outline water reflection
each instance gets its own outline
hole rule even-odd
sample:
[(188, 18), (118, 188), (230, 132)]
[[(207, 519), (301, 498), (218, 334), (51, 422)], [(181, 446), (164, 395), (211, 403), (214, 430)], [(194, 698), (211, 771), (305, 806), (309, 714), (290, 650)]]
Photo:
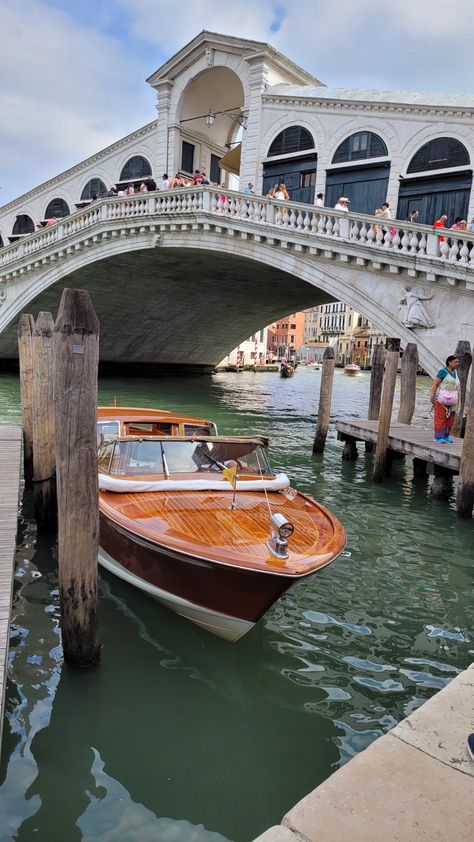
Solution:
[[(206, 634), (108, 574), (101, 576), (100, 626), (103, 643), (102, 663), (96, 671), (80, 673), (63, 668), (58, 633), (58, 600), (55, 548), (48, 541), (37, 542), (29, 501), (26, 497), (20, 531), (10, 665), (0, 776), (0, 809), (5, 840), (141, 840), (246, 841), (281, 819), (284, 812), (339, 765), (409, 714), (472, 661), (472, 525), (458, 522), (449, 506), (433, 506), (428, 499), (429, 480), (414, 481), (410, 460), (395, 463), (392, 478), (379, 487), (370, 482), (372, 457), (360, 449), (357, 463), (341, 463), (340, 446), (331, 432), (324, 458), (312, 458), (311, 449), (319, 372), (301, 370), (288, 382), (270, 374), (219, 375), (215, 377), (156, 381), (106, 380), (101, 383), (101, 401), (167, 407), (214, 419), (220, 431), (270, 434), (274, 466), (287, 471), (295, 484), (331, 507), (346, 525), (349, 544), (338, 561), (287, 593), (246, 638), (233, 646)], [(336, 372), (333, 417), (366, 414), (369, 377), (348, 378)], [(19, 419), (17, 378), (4, 377), (0, 383), (0, 421), (13, 423)], [(418, 415), (428, 418), (428, 382), (420, 378)]]

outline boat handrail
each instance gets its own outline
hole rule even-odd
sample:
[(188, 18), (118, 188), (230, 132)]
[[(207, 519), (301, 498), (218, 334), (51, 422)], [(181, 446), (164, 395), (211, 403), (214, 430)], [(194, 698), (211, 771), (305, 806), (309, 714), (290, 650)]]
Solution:
[[(119, 493), (138, 493), (158, 491), (234, 491), (232, 484), (224, 479), (210, 479), (188, 480), (174, 480), (166, 479), (153, 481), (122, 479), (105, 474), (99, 472), (99, 490)], [(236, 491), (280, 491), (290, 487), (290, 481), (286, 473), (279, 473), (273, 479), (245, 480), (238, 479), (236, 485)]]

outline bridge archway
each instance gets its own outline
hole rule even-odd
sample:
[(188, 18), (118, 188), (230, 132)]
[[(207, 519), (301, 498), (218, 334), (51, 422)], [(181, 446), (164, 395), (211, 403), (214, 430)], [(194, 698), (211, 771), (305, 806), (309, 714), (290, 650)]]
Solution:
[[(66, 262), (40, 269), (19, 288), (15, 301), (8, 304), (0, 319), (0, 359), (16, 358), (16, 320), (20, 312), (47, 310), (56, 313), (62, 289), (66, 286), (84, 287), (90, 291), (101, 322), (101, 359), (109, 363), (142, 365), (148, 363), (213, 366), (243, 339), (288, 313), (337, 300), (342, 301), (361, 313), (388, 335), (400, 336), (403, 343), (414, 340), (414, 334), (399, 322), (398, 311), (405, 281), (400, 277), (385, 277), (384, 283), (376, 283), (371, 271), (355, 272), (347, 263), (326, 261), (275, 248), (266, 243), (212, 235), (188, 229), (184, 237), (180, 232), (170, 232), (163, 237), (159, 248), (153, 248), (155, 238), (146, 233), (108, 239), (105, 249), (91, 242), (89, 248), (73, 252)], [(437, 330), (420, 331), (416, 334), (421, 364), (428, 370), (439, 368), (439, 358), (453, 350), (441, 324)], [(452, 303), (447, 290), (439, 293), (441, 306)]]
[(176, 109), (176, 122), (179, 126), (179, 136), (175, 138), (175, 159), (177, 163), (176, 169), (190, 175), (197, 169), (204, 171), (209, 175), (212, 168), (213, 174), (218, 171), (218, 163), (224, 156), (234, 142), (245, 117), (245, 94), (243, 81), (235, 70), (228, 66), (214, 65), (199, 72), (187, 81), (180, 94)]

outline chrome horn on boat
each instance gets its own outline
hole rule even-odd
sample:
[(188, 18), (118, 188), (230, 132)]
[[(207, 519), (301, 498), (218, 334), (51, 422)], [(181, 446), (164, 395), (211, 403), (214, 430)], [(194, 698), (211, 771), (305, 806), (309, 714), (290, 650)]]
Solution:
[(266, 545), (272, 554), (279, 559), (284, 559), (288, 558), (288, 543), (287, 539), (294, 533), (294, 525), (280, 513), (274, 513), (271, 517), (271, 522), (273, 527), (272, 537), (266, 541)]

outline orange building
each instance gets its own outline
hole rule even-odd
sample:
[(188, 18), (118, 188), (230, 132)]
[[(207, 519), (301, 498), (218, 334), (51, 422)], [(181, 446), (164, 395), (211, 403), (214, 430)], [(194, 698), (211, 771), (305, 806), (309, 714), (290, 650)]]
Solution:
[(268, 357), (279, 359), (284, 356), (289, 358), (297, 356), (304, 340), (304, 334), (305, 312), (298, 312), (283, 317), (278, 321), (268, 326), (267, 339), (267, 343)]

